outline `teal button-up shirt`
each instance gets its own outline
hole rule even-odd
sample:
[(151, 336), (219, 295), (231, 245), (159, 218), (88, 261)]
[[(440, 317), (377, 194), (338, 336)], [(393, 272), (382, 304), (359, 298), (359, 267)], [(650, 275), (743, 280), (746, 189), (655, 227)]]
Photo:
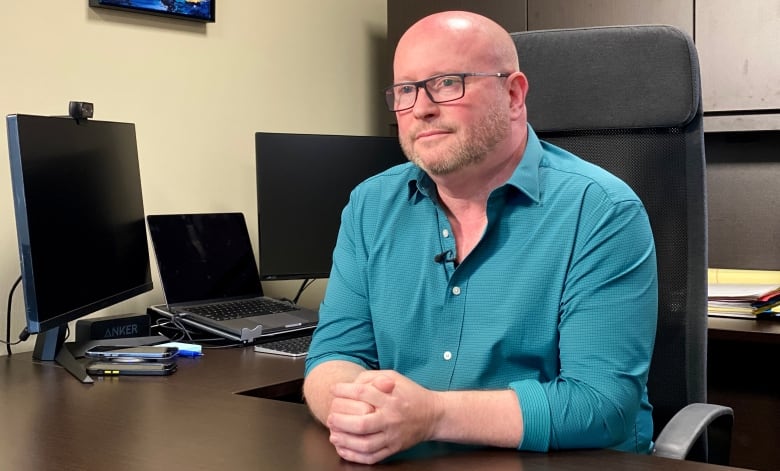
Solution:
[(540, 141), (529, 125), (529, 139), (522, 160), (507, 183), (492, 192), (487, 205), (488, 225), (479, 243), (458, 266), (453, 261), (456, 247), (447, 217), (438, 202), (435, 185), (423, 171), (408, 162), (370, 178), (355, 188), (343, 213), (329, 281), (319, 313), (320, 318), (306, 362), (306, 372), (326, 360), (348, 360), (369, 369), (393, 369), (422, 385), (433, 390), (513, 389), (518, 397), (524, 420), (524, 436), (519, 449), (545, 451), (549, 449), (609, 447), (643, 453), (650, 452), (652, 433), (651, 407), (647, 400), (646, 382), (654, 341), (657, 312), (657, 282), (655, 248), (644, 205), (627, 185), (609, 173), (553, 145)]

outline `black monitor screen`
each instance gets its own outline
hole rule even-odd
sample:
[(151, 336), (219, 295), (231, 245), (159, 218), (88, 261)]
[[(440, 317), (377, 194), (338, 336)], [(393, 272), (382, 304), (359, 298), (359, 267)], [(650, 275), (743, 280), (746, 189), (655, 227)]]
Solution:
[(353, 188), (367, 178), (393, 166), (407, 161), (396, 137), (293, 134), (257, 132), (256, 137), (256, 159), (259, 235), (259, 267), (261, 279), (301, 279), (324, 278), (329, 276), (342, 211)]
[(70, 321), (152, 289), (136, 141), (135, 124), (25, 115), (9, 115), (7, 119), (12, 181), (28, 331), (36, 333), (59, 327)]

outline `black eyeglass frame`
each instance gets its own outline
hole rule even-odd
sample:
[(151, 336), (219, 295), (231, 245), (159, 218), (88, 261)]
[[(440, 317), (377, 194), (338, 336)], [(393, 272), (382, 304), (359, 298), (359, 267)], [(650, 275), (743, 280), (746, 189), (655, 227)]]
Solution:
[[(414, 107), (419, 95), (419, 89), (423, 89), (430, 100), (434, 103), (445, 103), (455, 101), (461, 99), (465, 94), (466, 84), (465, 77), (491, 77), (504, 78), (509, 77), (512, 73), (507, 72), (489, 73), (468, 72), (448, 73), (435, 75), (422, 80), (396, 83), (384, 88), (386, 104), (389, 111), (394, 112), (405, 111)], [(461, 93), (458, 97), (441, 100), (435, 100), (427, 86), (430, 81), (442, 78), (443, 77), (459, 77), (461, 81), (462, 85)], [(414, 99), (411, 105), (403, 108), (395, 109), (395, 95), (392, 90), (400, 86), (415, 86), (415, 92)]]

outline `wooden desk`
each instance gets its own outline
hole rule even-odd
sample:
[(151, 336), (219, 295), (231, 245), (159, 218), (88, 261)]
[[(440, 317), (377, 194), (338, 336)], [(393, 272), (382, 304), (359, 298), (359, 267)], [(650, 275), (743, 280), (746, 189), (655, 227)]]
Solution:
[(710, 340), (725, 340), (744, 341), (752, 343), (766, 343), (780, 345), (780, 321), (776, 320), (759, 320), (714, 317), (708, 317), (708, 336)]
[(545, 454), (490, 449), (396, 461), (372, 467), (351, 464), (340, 459), (328, 441), (327, 431), (313, 420), (303, 404), (251, 397), (267, 393), (282, 396), (299, 393), (304, 361), (258, 354), (249, 349), (229, 350), (209, 350), (204, 357), (196, 359), (179, 358), (179, 371), (168, 377), (126, 377), (97, 379), (94, 385), (81, 384), (63, 369), (52, 363), (33, 363), (29, 353), (0, 358), (0, 467), (14, 471), (81, 470), (184, 470), (235, 471), (246, 470), (321, 471), (366, 469), (476, 471), (604, 470), (609, 469), (700, 471), (734, 469), (603, 450), (560, 452)]
[(780, 449), (777, 444), (780, 433), (780, 368), (778, 364), (780, 357), (780, 323), (776, 320), (753, 320), (710, 317), (708, 333), (708, 402), (730, 406), (734, 411), (734, 425), (731, 452), (731, 463), (736, 466), (762, 470), (780, 470)]

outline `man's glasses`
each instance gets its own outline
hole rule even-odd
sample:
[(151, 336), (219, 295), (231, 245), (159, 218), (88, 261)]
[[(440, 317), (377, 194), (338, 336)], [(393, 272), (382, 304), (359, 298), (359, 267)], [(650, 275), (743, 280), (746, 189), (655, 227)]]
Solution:
[(502, 78), (510, 76), (510, 73), (453, 73), (438, 75), (415, 82), (403, 82), (392, 85), (385, 89), (385, 96), (388, 109), (393, 112), (403, 111), (414, 107), (417, 99), (419, 89), (423, 88), (431, 101), (435, 103), (443, 103), (457, 100), (465, 96), (465, 77), (497, 77)]

